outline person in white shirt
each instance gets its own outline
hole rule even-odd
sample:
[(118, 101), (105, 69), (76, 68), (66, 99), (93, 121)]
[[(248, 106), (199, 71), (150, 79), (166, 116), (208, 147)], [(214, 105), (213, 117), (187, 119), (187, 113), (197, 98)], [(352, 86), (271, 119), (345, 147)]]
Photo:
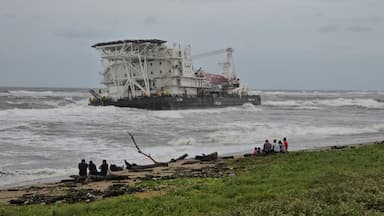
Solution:
[(275, 153), (280, 152), (280, 147), (278, 143), (277, 144), (277, 140), (273, 140), (273, 143), (272, 148)]

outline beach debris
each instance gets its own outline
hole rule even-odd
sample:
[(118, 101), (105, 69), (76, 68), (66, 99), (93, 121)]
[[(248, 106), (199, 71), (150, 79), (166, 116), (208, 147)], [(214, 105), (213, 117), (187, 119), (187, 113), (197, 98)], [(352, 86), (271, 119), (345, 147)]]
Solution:
[(248, 154), (245, 154), (242, 156), (247, 157), (252, 157), (254, 155), (250, 153), (246, 153)]
[(188, 156), (188, 154), (184, 154), (179, 157), (175, 159), (171, 159), (170, 161), (171, 163), (176, 162), (181, 160), (185, 160)]
[(230, 156), (224, 156), (219, 158), (225, 160), (230, 159), (234, 159), (234, 156), (232, 155)]
[[(238, 167), (228, 166), (223, 160), (219, 160), (216, 152), (208, 155), (203, 155), (197, 156), (200, 160), (190, 159), (168, 166), (170, 163), (161, 163), (145, 165), (130, 164), (126, 161), (129, 172), (125, 173), (114, 174), (106, 176), (89, 176), (85, 178), (77, 175), (72, 175), (70, 179), (65, 179), (60, 183), (55, 186), (37, 187), (36, 186), (30, 187), (30, 190), (25, 190), (25, 194), (8, 202), (13, 205), (24, 205), (37, 204), (48, 205), (58, 203), (90, 202), (107, 197), (120, 196), (118, 195), (146, 192), (147, 189), (130, 185), (130, 183), (147, 180), (152, 181), (180, 178), (218, 178), (232, 176), (236, 175), (235, 171)], [(92, 189), (85, 189), (81, 186), (96, 181), (106, 181), (107, 186), (102, 189), (99, 187), (85, 186)], [(155, 170), (154, 168), (164, 166), (165, 168)], [(127, 174), (130, 172), (143, 172), (136, 174)], [(182, 155), (183, 158), (187, 156)]]
[(126, 169), (130, 170), (131, 171), (145, 171), (149, 169), (152, 169), (156, 167), (168, 167), (168, 163), (164, 162), (158, 162), (154, 164), (143, 165), (131, 164), (125, 160), (124, 161), (126, 165)]
[(125, 169), (123, 167), (115, 165), (116, 164), (111, 164), (110, 167), (110, 171), (114, 171), (112, 172), (118, 171), (122, 171)]
[(202, 161), (198, 160), (189, 160), (184, 162), (180, 165), (186, 165), (199, 163)]
[(218, 153), (216, 152), (212, 153), (211, 153), (207, 155), (204, 154), (200, 155), (196, 155), (195, 158), (196, 160), (205, 161), (214, 161), (218, 159)]
[(64, 203), (73, 203), (81, 201), (94, 201), (95, 199), (103, 194), (101, 191), (89, 189), (83, 189), (79, 190), (71, 189), (73, 190), (68, 190), (66, 194), (64, 195), (58, 195), (36, 194), (25, 194), (23, 195), (19, 198), (10, 200), (9, 203), (15, 205), (24, 205), (39, 204), (43, 204)]
[(64, 183), (67, 185), (65, 186), (70, 186), (71, 184), (75, 184), (73, 185), (76, 186), (75, 183), (86, 183), (94, 181), (102, 181), (106, 180), (110, 181), (115, 180), (125, 180), (129, 179), (129, 176), (125, 175), (121, 175), (109, 174), (111, 175), (104, 176), (94, 175), (90, 175), (86, 177), (75, 175), (73, 175), (69, 176), (73, 179), (65, 179), (60, 181), (60, 183)]
[(130, 194), (140, 192), (144, 192), (144, 189), (140, 187), (135, 187), (129, 186), (126, 184), (112, 184), (114, 185), (110, 185), (104, 192), (103, 197), (110, 197), (117, 196), (125, 194)]
[(347, 147), (348, 146), (331, 146), (331, 149), (343, 149)]
[(145, 191), (143, 188), (130, 186), (126, 184), (120, 183), (110, 185), (107, 189), (103, 191), (91, 189), (71, 189), (67, 190), (66, 194), (62, 195), (39, 194), (37, 193), (28, 193), (23, 195), (17, 199), (13, 199), (9, 201), (10, 204), (15, 205), (22, 205), (43, 204), (66, 203), (85, 202), (89, 202), (106, 197), (119, 196), (119, 195), (136, 193)]
[(11, 192), (19, 191), (19, 189), (15, 188), (10, 188), (6, 190), (9, 191), (13, 191)]

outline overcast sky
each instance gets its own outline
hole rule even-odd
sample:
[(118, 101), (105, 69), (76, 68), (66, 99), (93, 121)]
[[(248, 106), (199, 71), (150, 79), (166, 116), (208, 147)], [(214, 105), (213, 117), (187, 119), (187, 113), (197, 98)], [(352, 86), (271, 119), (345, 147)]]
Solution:
[[(169, 41), (169, 46), (174, 43), (191, 44), (194, 54), (233, 46), (236, 70), (242, 81), (252, 88), (263, 89), (374, 90), (384, 90), (384, 0), (136, 0), (64, 0), (0, 0), (0, 86), (82, 87), (99, 87), (100, 55), (90, 46), (98, 42), (125, 39), (157, 38)], [(220, 71), (218, 64), (226, 56), (222, 55), (194, 61), (195, 68), (203, 67), (212, 72)]]

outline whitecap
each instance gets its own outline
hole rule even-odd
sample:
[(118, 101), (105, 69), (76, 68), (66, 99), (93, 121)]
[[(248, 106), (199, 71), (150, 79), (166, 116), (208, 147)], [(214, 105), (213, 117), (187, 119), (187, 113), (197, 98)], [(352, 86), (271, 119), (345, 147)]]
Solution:
[(384, 108), (384, 103), (381, 103), (374, 99), (361, 99), (341, 98), (337, 98), (335, 99), (325, 99), (303, 100), (288, 100), (274, 101), (270, 100), (268, 101), (263, 101), (263, 105), (269, 106), (273, 106), (300, 107), (310, 107), (323, 106), (334, 107), (353, 106), (367, 108)]
[(179, 146), (192, 145), (196, 144), (196, 140), (194, 138), (190, 137), (184, 137), (175, 139), (169, 141), (168, 144), (172, 145), (173, 146)]
[(183, 117), (180, 112), (181, 111), (169, 110), (171, 111), (166, 110), (168, 111), (153, 111), (151, 112), (154, 117), (165, 119), (179, 119), (183, 118)]

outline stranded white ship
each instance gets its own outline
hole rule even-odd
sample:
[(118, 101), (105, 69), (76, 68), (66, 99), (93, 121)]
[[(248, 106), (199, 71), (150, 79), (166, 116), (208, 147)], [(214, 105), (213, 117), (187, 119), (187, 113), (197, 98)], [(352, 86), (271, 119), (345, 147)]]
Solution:
[(166, 41), (155, 39), (148, 40), (122, 40), (102, 43), (98, 43), (92, 46), (100, 52), (103, 69), (101, 73), (102, 77), (102, 82), (106, 87), (106, 90), (97, 92), (93, 90), (89, 90), (93, 96), (90, 100), (90, 105), (101, 106), (105, 106), (112, 105), (122, 107), (130, 107), (157, 110), (180, 109), (200, 108), (234, 106), (246, 103), (251, 103), (257, 105), (261, 104), (260, 95), (251, 95), (247, 88), (240, 85), (239, 79), (236, 75), (233, 65), (233, 49), (231, 48), (205, 53), (194, 57), (203, 57), (222, 53), (226, 53), (226, 62), (222, 64), (222, 71), (221, 75), (208, 73), (201, 69), (196, 70), (193, 68), (191, 50), (190, 46), (184, 48), (176, 47), (169, 47), (165, 45)]

